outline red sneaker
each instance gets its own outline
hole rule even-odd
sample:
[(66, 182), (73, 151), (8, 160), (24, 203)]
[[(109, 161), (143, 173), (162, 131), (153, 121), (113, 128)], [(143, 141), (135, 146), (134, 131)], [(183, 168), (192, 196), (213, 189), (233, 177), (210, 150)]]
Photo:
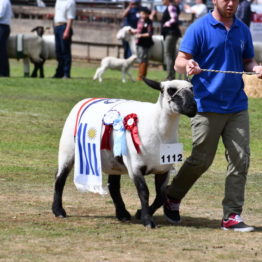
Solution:
[(235, 214), (231, 214), (229, 218), (227, 219), (222, 220), (221, 225), (221, 229), (226, 230), (231, 230), (241, 232), (249, 232), (254, 231), (254, 227), (249, 226), (245, 224), (243, 220), (239, 215)]

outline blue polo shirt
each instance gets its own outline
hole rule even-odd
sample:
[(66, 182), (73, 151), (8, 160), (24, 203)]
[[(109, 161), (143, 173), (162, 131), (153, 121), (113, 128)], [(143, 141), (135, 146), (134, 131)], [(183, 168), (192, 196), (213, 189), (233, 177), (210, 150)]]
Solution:
[[(236, 18), (229, 31), (227, 31), (224, 25), (220, 22), (214, 19), (211, 12), (197, 20), (187, 29), (180, 46), (179, 50), (192, 55), (194, 60), (198, 62), (201, 68), (228, 71), (236, 71), (240, 72), (244, 71), (243, 59), (254, 58), (254, 52), (251, 35), (249, 29), (246, 25)], [(196, 102), (197, 102), (198, 112), (233, 113), (248, 109), (248, 104), (247, 97), (244, 91), (244, 85), (241, 74), (230, 74), (207, 72), (203, 72), (193, 76), (192, 80)]]

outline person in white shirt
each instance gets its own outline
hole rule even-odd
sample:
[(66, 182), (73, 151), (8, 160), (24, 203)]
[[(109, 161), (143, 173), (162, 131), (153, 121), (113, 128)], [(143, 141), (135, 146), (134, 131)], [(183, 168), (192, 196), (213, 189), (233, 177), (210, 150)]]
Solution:
[(71, 66), (72, 62), (71, 49), (71, 45), (73, 32), (72, 25), (75, 18), (76, 12), (76, 5), (75, 0), (56, 0), (55, 8), (54, 25), (55, 40), (56, 48), (56, 53), (58, 64), (54, 78), (70, 78)]
[(208, 11), (207, 7), (205, 3), (205, 0), (195, 0), (195, 5), (190, 6), (190, 5), (185, 4), (184, 7), (185, 12), (187, 13), (191, 13), (195, 14), (195, 18), (199, 18), (206, 14)]
[(8, 58), (7, 49), (7, 43), (10, 33), (10, 26), (12, 15), (13, 15), (10, 0), (1, 0), (0, 3), (0, 77), (9, 77), (10, 75), (10, 71)]

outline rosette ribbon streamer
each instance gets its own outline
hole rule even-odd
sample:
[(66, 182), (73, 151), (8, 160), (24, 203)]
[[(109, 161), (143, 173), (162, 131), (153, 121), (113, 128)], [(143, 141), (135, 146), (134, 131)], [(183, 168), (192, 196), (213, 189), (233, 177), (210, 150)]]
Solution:
[(120, 113), (118, 111), (114, 110), (110, 110), (104, 115), (103, 119), (103, 123), (105, 127), (103, 135), (101, 141), (101, 150), (105, 149), (107, 150), (111, 150), (110, 142), (110, 138), (113, 128), (113, 126), (114, 120), (119, 118), (120, 117)]
[(113, 126), (114, 132), (114, 144), (113, 148), (114, 156), (128, 155), (127, 154), (127, 150), (125, 134), (125, 129), (123, 124), (123, 120), (121, 116), (119, 118), (114, 120)]
[(105, 127), (101, 142), (101, 150), (105, 149), (106, 150), (111, 150), (110, 141), (110, 136), (112, 132), (113, 128), (113, 126), (111, 125), (106, 125), (104, 124)]
[(141, 153), (140, 147), (141, 143), (139, 137), (137, 124), (138, 120), (137, 114), (133, 113), (128, 115), (124, 118), (124, 125), (125, 129), (130, 131), (131, 133), (132, 140), (136, 149), (137, 153)]

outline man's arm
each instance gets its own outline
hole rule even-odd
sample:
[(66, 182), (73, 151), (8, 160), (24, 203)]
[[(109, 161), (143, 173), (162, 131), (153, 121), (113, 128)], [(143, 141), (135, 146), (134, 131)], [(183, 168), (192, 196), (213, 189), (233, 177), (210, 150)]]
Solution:
[(193, 75), (201, 73), (201, 70), (198, 63), (197, 62), (193, 60), (193, 56), (190, 54), (183, 52), (180, 51), (177, 56), (176, 60), (175, 61), (175, 65), (174, 67), (175, 71), (176, 71), (181, 74)]
[(73, 24), (73, 19), (68, 19), (67, 22), (66, 28), (63, 35), (63, 39), (65, 39), (69, 38), (70, 34), (70, 30)]

